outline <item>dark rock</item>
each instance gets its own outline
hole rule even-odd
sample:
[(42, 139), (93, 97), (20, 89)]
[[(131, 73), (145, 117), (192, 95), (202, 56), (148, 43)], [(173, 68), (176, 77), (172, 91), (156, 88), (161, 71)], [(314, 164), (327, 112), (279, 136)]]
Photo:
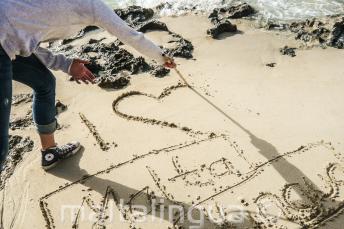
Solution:
[(156, 66), (156, 67), (152, 69), (150, 73), (154, 76), (157, 77), (159, 77), (160, 78), (165, 76), (170, 73), (170, 69), (168, 69), (163, 66)]
[(212, 28), (207, 30), (207, 34), (216, 39), (223, 33), (228, 32), (235, 32), (237, 31), (237, 27), (228, 20), (231, 19), (236, 19), (249, 16), (255, 13), (255, 11), (251, 6), (246, 3), (238, 3), (236, 4), (228, 7), (218, 8), (214, 9), (212, 13), (209, 16), (210, 21), (216, 26)]
[(295, 48), (291, 48), (287, 46), (284, 46), (286, 47), (280, 49), (280, 53), (283, 55), (288, 55), (292, 57), (295, 57), (296, 55), (295, 50), (297, 49)]
[(325, 27), (326, 25), (322, 22), (317, 19), (310, 19), (312, 20), (308, 20), (300, 22), (294, 22), (289, 25), (289, 28), (291, 32), (296, 33), (295, 39), (297, 39), (307, 43), (314, 42), (312, 43), (317, 42), (321, 44), (325, 42), (328, 38), (330, 31), (329, 29)]
[(20, 117), (10, 121), (10, 125), (9, 126), (11, 130), (24, 129), (24, 128), (32, 126), (34, 123), (32, 117), (31, 111), (29, 111), (25, 117)]
[(193, 52), (194, 48), (191, 42), (185, 39), (181, 36), (177, 34), (173, 33), (170, 33), (172, 37), (172, 40), (168, 42), (171, 44), (174, 44), (175, 47), (173, 48), (168, 48), (170, 49), (165, 48), (164, 51), (167, 55), (174, 57), (182, 57), (188, 59), (194, 58), (193, 57)]
[(94, 31), (99, 29), (99, 27), (95, 26), (88, 26), (86, 27), (80, 31), (80, 33), (85, 34), (89, 32)]
[[(102, 43), (95, 44), (91, 44), (83, 45), (80, 50), (79, 55), (87, 55), (87, 53), (91, 52), (97, 55), (91, 60), (91, 64), (86, 66), (93, 72), (97, 74), (101, 71), (105, 71), (111, 75), (115, 75), (120, 72), (124, 70), (131, 72), (131, 74), (136, 74), (140, 72), (144, 72), (150, 70), (150, 67), (145, 61), (142, 57), (135, 58), (133, 55), (126, 50), (118, 47), (115, 43), (106, 44)], [(102, 66), (98, 62), (97, 60), (101, 60), (105, 60), (106, 64)], [(87, 59), (91, 59), (88, 56)]]
[(115, 9), (116, 14), (124, 20), (130, 25), (133, 27), (135, 27), (141, 23), (146, 21), (150, 19), (154, 16), (154, 12), (152, 9), (144, 8), (143, 8), (139, 6), (129, 6), (128, 8), (120, 9)]
[(14, 172), (16, 167), (22, 159), (24, 154), (33, 150), (34, 144), (34, 142), (28, 137), (26, 138), (16, 135), (13, 136), (9, 136), (9, 153), (5, 161), (3, 166), (4, 170), (1, 172), (0, 177), (0, 190), (3, 189), (4, 181), (10, 177)]
[(236, 4), (228, 7), (217, 8), (213, 10), (213, 11), (209, 16), (209, 17), (214, 24), (222, 21), (228, 19), (236, 19), (250, 16), (255, 13), (255, 9), (246, 3), (245, 3), (240, 2)]
[(167, 2), (163, 2), (165, 3), (161, 3), (155, 7), (155, 8), (156, 11), (160, 11), (164, 9), (171, 9), (172, 8), (172, 4)]
[(152, 20), (142, 24), (142, 25), (139, 26), (137, 30), (144, 33), (148, 31), (148, 30), (155, 31), (155, 30), (162, 31), (169, 31), (167, 25), (164, 23), (156, 20)]
[(22, 94), (14, 95), (12, 99), (12, 105), (16, 106), (17, 105), (21, 104), (22, 103), (27, 103), (32, 102), (33, 96), (30, 92), (29, 94)]
[(124, 77), (100, 77), (99, 81), (98, 86), (104, 89), (121, 89), (125, 87), (129, 84), (130, 80), (128, 78)]
[(105, 39), (107, 38), (102, 38), (98, 40), (97, 39), (93, 39), (91, 38), (88, 43), (89, 44), (93, 44), (98, 43)]
[(127, 51), (123, 49), (120, 49), (117, 56), (112, 59), (111, 58), (110, 68), (112, 68), (112, 70), (110, 71), (112, 75), (114, 75), (124, 70), (128, 71), (132, 74), (136, 74), (150, 70), (150, 66), (146, 63), (144, 58), (142, 57), (135, 58), (132, 54)]
[(276, 63), (270, 63), (266, 64), (267, 67), (271, 67), (272, 68), (276, 66)]
[(97, 26), (88, 26), (86, 27), (80, 31), (79, 32), (76, 36), (62, 40), (62, 45), (68, 44), (74, 41), (75, 40), (79, 39), (85, 36), (86, 33), (99, 29)]
[(63, 104), (62, 102), (58, 100), (55, 105), (56, 111), (56, 115), (58, 115), (62, 113), (67, 110), (68, 106), (67, 108), (67, 105)]
[(332, 30), (329, 43), (329, 46), (334, 47), (339, 49), (343, 49), (344, 47), (344, 16), (341, 21), (335, 23)]
[(124, 45), (125, 44), (118, 39), (117, 38), (114, 42), (115, 45), (118, 46)]
[[(148, 64), (143, 57), (135, 58), (133, 54), (119, 46), (124, 44), (118, 39), (114, 42), (107, 44), (100, 42), (103, 40), (90, 39), (88, 43), (83, 45), (77, 49), (72, 49), (64, 45), (59, 45), (51, 46), (52, 51), (58, 53), (62, 53), (68, 57), (74, 58), (75, 57), (88, 60), (90, 63), (85, 66), (98, 77), (102, 77), (100, 81), (100, 86), (103, 88), (117, 88), (125, 86), (125, 80), (119, 80), (118, 75), (123, 71), (128, 71), (131, 75), (143, 72), (151, 72), (154, 76), (161, 77), (165, 76), (170, 71), (162, 67), (155, 64)], [(162, 47), (165, 53), (172, 57), (193, 58), (192, 54), (194, 49), (192, 43), (176, 33), (170, 31), (165, 23), (152, 19), (154, 15), (154, 11), (151, 9), (147, 9), (136, 6), (132, 6), (124, 9), (116, 9), (115, 12), (133, 28), (143, 33), (152, 30), (166, 31), (171, 37), (166, 48)], [(87, 28), (82, 33), (89, 31)], [(105, 80), (105, 78), (109, 78), (109, 80)]]
[(275, 30), (284, 31), (288, 29), (289, 29), (289, 25), (284, 23), (273, 22), (269, 21), (265, 26), (266, 29), (269, 30)]
[(99, 75), (99, 72), (106, 70), (105, 69), (93, 59), (89, 61), (90, 63), (84, 65), (94, 74), (97, 75)]
[(207, 34), (216, 39), (222, 34), (226, 32), (236, 32), (237, 30), (237, 26), (232, 24), (229, 20), (225, 20), (225, 21), (220, 22), (216, 24), (214, 28), (208, 29)]

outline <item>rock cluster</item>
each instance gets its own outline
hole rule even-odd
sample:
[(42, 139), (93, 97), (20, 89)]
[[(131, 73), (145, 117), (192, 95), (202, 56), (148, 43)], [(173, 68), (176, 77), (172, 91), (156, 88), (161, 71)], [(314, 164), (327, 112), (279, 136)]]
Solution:
[(302, 21), (294, 22), (287, 24), (270, 23), (266, 26), (268, 30), (269, 29), (288, 30), (296, 34), (295, 39), (301, 41), (310, 46), (316, 45), (320, 45), (323, 47), (327, 46), (342, 49), (344, 48), (344, 17), (335, 16), (333, 17), (317, 18), (309, 19)]
[(344, 16), (341, 20), (341, 21), (336, 22), (333, 27), (329, 40), (329, 46), (336, 47), (334, 48), (344, 49)]
[(92, 31), (99, 29), (97, 26), (88, 26), (86, 27), (79, 32), (76, 36), (69, 38), (63, 40), (62, 42), (63, 46), (64, 44), (68, 44), (72, 42), (77, 39), (84, 37), (85, 34)]
[(29, 137), (25, 138), (21, 136), (15, 135), (11, 136), (9, 136), (9, 153), (6, 160), (4, 164), (4, 169), (2, 173), (0, 175), (0, 191), (3, 187), (4, 181), (10, 177), (13, 173), (14, 172), (16, 167), (20, 161), (21, 161), (24, 154), (33, 150), (34, 144), (34, 143)]
[(237, 19), (250, 16), (254, 14), (255, 12), (254, 8), (248, 4), (246, 3), (240, 2), (233, 5), (226, 7), (219, 8), (215, 8), (211, 14), (210, 13), (209, 17), (213, 23), (217, 23), (224, 20), (231, 19)]
[(296, 55), (295, 51), (296, 49), (297, 48), (293, 48), (286, 46), (280, 49), (280, 53), (283, 55), (287, 55), (293, 57), (297, 56)]
[(16, 106), (23, 103), (27, 103), (32, 102), (33, 98), (33, 94), (29, 93), (27, 94), (18, 94), (13, 96), (12, 99), (12, 105)]
[(99, 80), (98, 86), (105, 89), (121, 89), (125, 87), (129, 84), (130, 80), (126, 77), (121, 76), (119, 77), (100, 77)]
[(317, 42), (321, 44), (325, 43), (327, 40), (330, 33), (330, 29), (326, 28), (326, 24), (316, 19), (311, 19), (313, 20), (308, 20), (300, 22), (294, 22), (289, 25), (289, 27), (290, 31), (296, 34), (295, 39), (298, 39), (307, 43), (316, 41)]
[(244, 3), (240, 2), (233, 5), (226, 7), (218, 8), (214, 9), (212, 13), (209, 16), (209, 18), (214, 25), (214, 27), (208, 30), (207, 33), (209, 35), (215, 39), (217, 39), (222, 33), (227, 32), (235, 32), (237, 31), (237, 27), (231, 23), (229, 19), (236, 19), (250, 16), (255, 13), (255, 9), (246, 3)]
[(164, 48), (165, 53), (171, 56), (176, 57), (180, 57), (189, 59), (193, 57), (192, 53), (194, 48), (191, 42), (185, 39), (181, 36), (169, 30), (166, 24), (157, 20), (153, 19), (154, 13), (153, 9), (148, 9), (137, 6), (132, 6), (127, 8), (115, 10), (116, 13), (131, 26), (137, 30), (144, 33), (148, 31), (167, 31), (172, 38), (169, 42), (169, 44), (173, 44), (173, 48)]
[[(121, 72), (126, 71), (132, 75), (144, 72), (148, 72), (157, 77), (162, 77), (167, 75), (170, 71), (170, 70), (155, 64), (148, 64), (143, 57), (134, 58), (134, 55), (125, 49), (120, 47), (123, 43), (118, 40), (111, 43), (103, 43), (102, 40), (90, 39), (88, 43), (76, 48), (69, 44), (73, 39), (77, 39), (83, 37), (85, 33), (97, 28), (89, 28), (80, 32), (78, 36), (68, 41), (65, 40), (61, 45), (52, 49), (57, 52), (63, 53), (69, 57), (76, 57), (89, 60), (90, 64), (85, 65), (98, 77), (98, 85), (103, 88), (119, 89), (124, 87), (128, 84), (130, 79), (127, 77), (121, 77), (119, 76)], [(189, 59), (193, 57), (192, 53), (194, 49), (192, 43), (181, 36), (169, 30), (166, 24), (154, 19), (154, 12), (152, 9), (148, 9), (136, 6), (131, 6), (124, 9), (116, 9), (115, 12), (132, 27), (137, 30), (144, 33), (148, 31), (153, 31), (155, 30), (168, 32), (171, 39), (168, 43), (168, 48), (162, 47), (165, 53), (174, 57), (180, 57)]]
[(218, 39), (220, 35), (226, 32), (236, 32), (237, 30), (237, 26), (231, 23), (229, 20), (225, 20), (215, 24), (215, 27), (212, 28), (207, 30), (207, 34), (211, 36), (212, 38), (217, 39)]
[(34, 124), (32, 116), (32, 114), (31, 110), (27, 112), (27, 114), (23, 117), (18, 117), (10, 121), (9, 127), (11, 130), (15, 130), (22, 129), (32, 126)]
[(130, 26), (134, 27), (138, 26), (143, 23), (153, 18), (154, 14), (154, 10), (152, 9), (147, 8), (143, 8), (139, 6), (129, 6), (129, 7), (121, 9), (116, 9), (114, 10), (117, 15), (127, 22)]
[(152, 71), (160, 69), (160, 77), (167, 75), (169, 71), (166, 69), (165, 71), (161, 71), (162, 66), (151, 65), (147, 63), (143, 57), (139, 57), (135, 58), (133, 54), (124, 49), (119, 47), (115, 42), (109, 43), (95, 43), (93, 39), (92, 42), (84, 45), (73, 53), (66, 53), (66, 55), (75, 55), (83, 59), (86, 59), (90, 61), (90, 63), (86, 65), (97, 77), (98, 86), (105, 89), (121, 89), (129, 84), (129, 78), (125, 77), (118, 76), (124, 71), (128, 72), (133, 75), (143, 72), (147, 72)]

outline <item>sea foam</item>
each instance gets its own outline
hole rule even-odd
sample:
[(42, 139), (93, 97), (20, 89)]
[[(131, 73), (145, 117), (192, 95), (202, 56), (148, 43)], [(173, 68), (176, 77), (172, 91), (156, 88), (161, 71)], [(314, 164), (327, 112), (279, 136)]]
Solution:
[[(283, 20), (281, 21), (289, 20), (306, 19), (306, 18), (326, 16), (328, 15), (343, 14), (344, 12), (344, 0), (247, 0), (245, 1), (255, 7), (259, 12), (260, 17), (266, 19)], [(191, 11), (205, 12), (206, 13), (217, 7), (225, 6), (237, 0), (158, 0), (104, 0), (113, 7), (125, 7), (131, 5), (137, 5), (145, 7), (154, 7), (162, 3), (168, 3), (161, 11), (161, 15), (164, 16), (182, 15)]]

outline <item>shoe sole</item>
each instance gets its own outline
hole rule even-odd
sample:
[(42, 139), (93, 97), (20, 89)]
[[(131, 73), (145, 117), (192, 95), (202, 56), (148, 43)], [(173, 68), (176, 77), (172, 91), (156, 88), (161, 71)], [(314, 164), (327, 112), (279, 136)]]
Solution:
[(81, 145), (80, 145), (75, 149), (74, 149), (70, 155), (65, 158), (61, 159), (60, 159), (54, 163), (48, 166), (42, 166), (43, 170), (47, 171), (57, 166), (57, 164), (58, 164), (63, 160), (64, 160), (73, 156), (80, 151), (81, 147)]

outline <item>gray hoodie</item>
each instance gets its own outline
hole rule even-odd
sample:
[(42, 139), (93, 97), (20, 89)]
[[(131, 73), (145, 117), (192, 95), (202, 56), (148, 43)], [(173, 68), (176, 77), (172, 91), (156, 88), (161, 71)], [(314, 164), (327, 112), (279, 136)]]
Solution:
[(161, 49), (149, 40), (145, 38), (143, 34), (131, 28), (120, 18), (115, 14), (113, 10), (100, 0), (0, 0), (0, 44), (11, 59), (15, 59), (15, 55), (25, 56), (29, 56), (33, 53), (49, 68), (55, 70), (61, 70), (68, 73), (72, 60), (67, 58), (63, 55), (55, 55), (46, 49), (39, 47), (40, 42), (62, 39), (70, 37), (88, 25), (94, 25), (103, 28), (123, 42), (133, 47), (141, 53), (151, 58), (156, 60), (160, 63), (164, 62)]

